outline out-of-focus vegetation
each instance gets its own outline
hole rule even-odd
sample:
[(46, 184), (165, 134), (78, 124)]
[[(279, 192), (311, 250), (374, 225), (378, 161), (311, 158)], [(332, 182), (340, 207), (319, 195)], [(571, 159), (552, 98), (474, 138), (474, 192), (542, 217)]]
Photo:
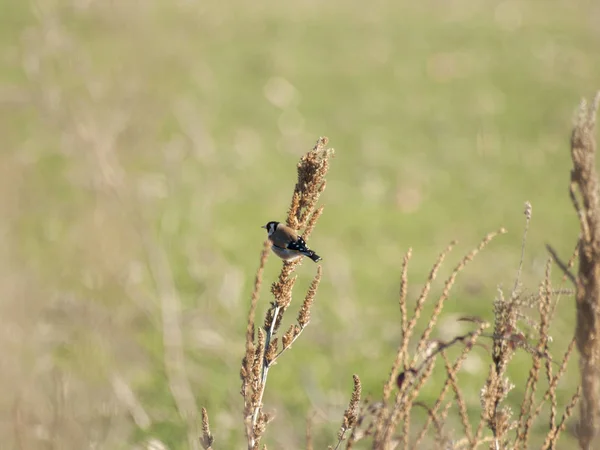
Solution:
[[(492, 302), (499, 284), (511, 285), (519, 262), (524, 200), (532, 202), (533, 214), (524, 267), (524, 288), (536, 291), (547, 257), (543, 243), (550, 242), (562, 256), (571, 254), (579, 231), (567, 192), (570, 167), (568, 141), (575, 104), (598, 87), (600, 6), (591, 1), (485, 1), (361, 2), (354, 1), (246, 2), (44, 0), (30, 1), (0, 0), (0, 310), (0, 376), (5, 393), (0, 400), (0, 430), (7, 448), (86, 448), (95, 442), (102, 448), (130, 448), (155, 439), (172, 449), (188, 448), (198, 425), (197, 407), (207, 406), (219, 448), (234, 448), (243, 441), (239, 371), (250, 292), (264, 236), (261, 224), (285, 218), (298, 158), (325, 134), (336, 151), (322, 203), (327, 206), (310, 244), (323, 258), (323, 277), (307, 331), (270, 374), (265, 403), (276, 415), (277, 427), (270, 427), (263, 441), (274, 448), (301, 448), (306, 414), (315, 413), (317, 448), (333, 442), (356, 372), (362, 379), (363, 394), (378, 395), (400, 340), (397, 292), (402, 254), (412, 246), (409, 299), (414, 299), (437, 253), (453, 239), (459, 239), (455, 262), (486, 233), (504, 226), (507, 230), (461, 274), (441, 321), (440, 334), (456, 335), (458, 316), (469, 314), (492, 320)], [(465, 400), (478, 412), (480, 381), (487, 368), (474, 354), (466, 361), (462, 381), (473, 385)], [(554, 340), (563, 349), (572, 335), (574, 311), (570, 299), (562, 303)], [(574, 370), (556, 392), (567, 399), (579, 379)], [(265, 295), (281, 264), (271, 257), (265, 275)], [(300, 285), (307, 286), (315, 272), (310, 260), (299, 269)], [(518, 366), (508, 369), (518, 390), (526, 376)], [(184, 394), (168, 383), (175, 378)]]

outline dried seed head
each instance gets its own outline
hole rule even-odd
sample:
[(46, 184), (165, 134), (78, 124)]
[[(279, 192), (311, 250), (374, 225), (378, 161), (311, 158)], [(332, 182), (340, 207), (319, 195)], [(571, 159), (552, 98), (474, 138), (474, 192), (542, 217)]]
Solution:
[(532, 212), (532, 206), (530, 202), (526, 200), (525, 205), (524, 213), (528, 222), (531, 220)]
[(275, 359), (277, 353), (278, 347), (278, 338), (274, 337), (271, 341), (267, 350), (265, 354), (265, 359), (268, 365)]
[(307, 325), (310, 320), (310, 310), (312, 305), (321, 279), (322, 273), (322, 267), (318, 265), (317, 272), (306, 294), (305, 299), (301, 308), (298, 315), (297, 321), (299, 326), (303, 328)]
[(353, 377), (354, 385), (353, 390), (350, 401), (348, 407), (345, 412), (343, 418), (343, 422), (338, 433), (338, 440), (341, 441), (344, 439), (345, 432), (351, 428), (354, 427), (357, 422), (362, 386), (359, 377), (355, 374)]
[(200, 439), (201, 444), (204, 449), (209, 450), (214, 442), (214, 438), (211, 433), (209, 423), (208, 416), (206, 408), (203, 407), (201, 411), (202, 419), (202, 435)]

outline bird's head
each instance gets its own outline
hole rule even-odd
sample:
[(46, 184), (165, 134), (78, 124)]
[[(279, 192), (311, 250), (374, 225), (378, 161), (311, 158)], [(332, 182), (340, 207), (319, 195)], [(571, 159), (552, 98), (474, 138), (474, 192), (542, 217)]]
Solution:
[(265, 225), (261, 227), (267, 230), (269, 236), (270, 236), (274, 233), (276, 229), (279, 224), (279, 222), (274, 221), (270, 221)]

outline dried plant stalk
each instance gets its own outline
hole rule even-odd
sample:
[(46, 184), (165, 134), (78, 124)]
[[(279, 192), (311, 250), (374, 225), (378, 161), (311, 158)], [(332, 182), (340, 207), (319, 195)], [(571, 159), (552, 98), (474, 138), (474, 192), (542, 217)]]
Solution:
[(346, 433), (354, 427), (358, 420), (358, 414), (362, 388), (361, 385), (360, 379), (357, 374), (353, 375), (354, 387), (348, 407), (344, 413), (341, 427), (338, 432), (338, 441), (335, 450), (337, 450), (345, 439)]
[[(526, 223), (517, 274), (508, 299), (500, 289), (494, 304), (494, 333), (490, 335), (483, 334), (489, 324), (476, 317), (466, 317), (461, 319), (478, 325), (475, 330), (446, 341), (430, 339), (439, 316), (459, 273), (497, 234), (504, 233), (504, 228), (483, 238), (479, 246), (460, 261), (447, 280), (414, 350), (410, 355), (408, 342), (412, 336), (438, 270), (450, 247), (439, 255), (416, 302), (412, 317), (408, 318), (406, 305), (407, 281), (407, 267), (412, 251), (406, 254), (403, 261), (400, 292), (400, 305), (402, 338), (390, 374), (383, 387), (383, 400), (365, 405), (361, 410), (346, 447), (351, 449), (356, 441), (367, 438), (372, 438), (372, 448), (378, 450), (421, 448), (426, 435), (433, 439), (438, 449), (478, 448), (485, 444), (494, 449), (527, 447), (529, 431), (545, 406), (551, 412), (544, 448), (554, 448), (567, 419), (571, 416), (580, 393), (575, 393), (559, 419), (556, 389), (566, 370), (568, 360), (574, 348), (574, 340), (569, 346), (556, 373), (550, 349), (550, 327), (559, 295), (571, 291), (553, 288), (549, 261), (538, 293), (523, 295), (520, 281), (527, 233), (532, 214), (532, 206), (527, 202), (525, 209)], [(482, 339), (491, 339), (492, 346), (490, 370), (481, 394), (481, 418), (475, 431), (469, 419), (465, 393), (459, 385), (460, 370), (468, 355), (477, 344), (487, 349), (481, 342)], [(514, 420), (511, 408), (505, 403), (508, 393), (514, 388), (507, 375), (507, 367), (518, 349), (528, 352), (533, 358), (518, 421)], [(417, 399), (433, 373), (438, 357), (444, 361), (446, 381), (432, 408)], [(462, 436), (452, 439), (442, 428), (453, 405), (462, 425)], [(411, 414), (414, 406), (424, 407), (428, 413), (425, 423), (411, 443)], [(447, 349), (460, 344), (465, 345), (455, 361), (449, 361)], [(537, 339), (531, 345), (525, 332), (520, 329), (521, 323), (537, 332)], [(544, 392), (539, 392), (538, 383), (544, 374), (548, 380), (548, 385)], [(526, 314), (525, 309), (534, 307), (538, 310), (539, 318), (535, 320)], [(388, 404), (395, 383), (398, 390), (393, 403)], [(454, 394), (454, 400), (445, 398), (451, 390)], [(516, 429), (516, 434), (508, 433)], [(432, 424), (436, 430), (430, 430)]]
[[(433, 282), (443, 261), (455, 243), (453, 242), (442, 252), (434, 264), (427, 280), (416, 302), (412, 318), (408, 320), (406, 313), (407, 267), (411, 252), (410, 250), (405, 257), (402, 269), (400, 301), (403, 334), (401, 344), (397, 351), (390, 375), (384, 386), (383, 393), (383, 407), (378, 410), (373, 429), (374, 448), (387, 448), (395, 439), (393, 434), (399, 423), (403, 423), (402, 440), (407, 448), (410, 423), (410, 409), (420, 389), (430, 376), (434, 366), (435, 359), (443, 349), (460, 342), (465, 342), (472, 334), (458, 337), (449, 342), (434, 342), (428, 345), (428, 339), (446, 300), (448, 298), (457, 276), (476, 255), (481, 250), (499, 233), (505, 233), (503, 229), (496, 233), (491, 233), (484, 238), (478, 247), (463, 258), (456, 267), (446, 282), (444, 289), (435, 306), (434, 311), (430, 317), (426, 328), (417, 345), (417, 351), (411, 359), (411, 364), (407, 365), (408, 357), (408, 345), (429, 293)], [(393, 406), (389, 409), (387, 402), (394, 383), (398, 384), (400, 389)], [(416, 364), (418, 356), (423, 354), (426, 346), (430, 347), (424, 360), (420, 365)], [(398, 374), (403, 360), (405, 369)], [(474, 341), (467, 347), (472, 348)], [(421, 437), (427, 432), (422, 430)]]
[[(260, 441), (270, 419), (263, 411), (262, 402), (266, 386), (269, 370), (284, 352), (290, 349), (310, 321), (311, 310), (322, 275), (322, 267), (318, 266), (317, 271), (298, 313), (297, 324), (292, 325), (280, 338), (276, 337), (284, 316), (292, 301), (292, 294), (296, 279), (293, 274), (300, 261), (284, 262), (277, 281), (272, 284), (271, 290), (274, 300), (266, 313), (263, 327), (258, 329), (258, 336), (255, 338), (255, 314), (262, 280), (262, 276), (270, 246), (267, 240), (263, 249), (252, 295), (246, 334), (246, 353), (242, 363), (240, 374), (242, 381), (241, 393), (244, 398), (244, 414), (248, 450), (258, 450)], [(329, 166), (329, 160), (333, 155), (333, 150), (326, 148), (327, 138), (320, 138), (315, 147), (301, 158), (298, 164), (298, 180), (295, 186), (288, 214), (287, 224), (297, 230), (301, 228), (305, 229), (303, 236), (306, 242), (323, 211), (323, 207), (316, 208), (318, 200), (326, 185), (325, 179)]]
[[(412, 255), (412, 248), (404, 256), (401, 274), (400, 292), (399, 301), (402, 324), (402, 335), (406, 337), (407, 331), (408, 321), (406, 299), (407, 299), (408, 281), (408, 277), (407, 273), (408, 269), (408, 264)], [(403, 361), (403, 357), (405, 352), (403, 343), (396, 354), (396, 357), (383, 391), (383, 401), (387, 402), (394, 386), (399, 372), (400, 365)]]
[(204, 450), (212, 450), (212, 445), (214, 442), (214, 438), (210, 431), (209, 421), (208, 416), (207, 410), (203, 407), (201, 411), (202, 419), (202, 429), (201, 444)]
[(457, 404), (458, 404), (460, 416), (464, 431), (466, 435), (466, 439), (473, 445), (474, 441), (472, 428), (469, 421), (466, 404), (457, 382), (457, 374), (454, 370), (445, 352), (441, 352), (441, 355), (444, 361), (448, 380), (451, 387), (454, 392)]
[(590, 107), (582, 100), (579, 110), (579, 116), (575, 124), (571, 138), (571, 153), (573, 164), (570, 189), (571, 198), (579, 218), (581, 230), (579, 241), (579, 266), (576, 281), (576, 300), (577, 316), (576, 337), (580, 358), (582, 397), (580, 406), (579, 441), (581, 448), (588, 449), (594, 441), (597, 445), (597, 437), (600, 426), (600, 224), (599, 185), (596, 167), (596, 150), (595, 131), (596, 115), (600, 98), (599, 92)]
[[(465, 267), (468, 263), (472, 261), (479, 252), (493, 239), (498, 235), (506, 233), (506, 230), (503, 228), (498, 231), (490, 233), (484, 237), (478, 247), (474, 249), (461, 260), (455, 268), (446, 282), (441, 296), (438, 300), (434, 309), (429, 319), (427, 326), (418, 343), (416, 355), (423, 351), (439, 315), (441, 313), (444, 303), (447, 299), (458, 275)], [(414, 357), (411, 366), (415, 363)]]

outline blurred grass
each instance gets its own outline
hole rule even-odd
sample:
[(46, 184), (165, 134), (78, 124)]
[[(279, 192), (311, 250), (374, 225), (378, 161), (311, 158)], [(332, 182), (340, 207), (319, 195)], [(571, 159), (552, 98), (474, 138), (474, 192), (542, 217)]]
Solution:
[[(460, 241), (441, 276), (487, 232), (505, 226), (510, 233), (497, 239), (462, 275), (446, 315), (449, 328), (459, 315), (474, 314), (492, 319), (491, 302), (498, 284), (511, 285), (518, 262), (525, 199), (533, 203), (533, 218), (525, 264), (525, 285), (534, 292), (542, 274), (548, 241), (564, 256), (572, 250), (578, 231), (567, 193), (571, 118), (579, 98), (597, 89), (600, 8), (592, 1), (426, 1), (417, 3), (307, 2), (292, 4), (277, 2), (97, 2), (90, 0), (41, 0), (36, 2), (0, 0), (0, 160), (3, 316), (10, 325), (0, 336), (5, 384), (16, 388), (2, 403), (4, 432), (31, 443), (52, 437), (22, 437), (11, 428), (16, 410), (24, 412), (23, 424), (48, 426), (52, 421), (37, 408), (55, 398), (54, 388), (31, 388), (51, 378), (58, 387), (79, 380), (69, 401), (91, 414), (105, 402), (113, 409), (106, 417), (128, 417), (127, 408), (94, 373), (118, 373), (127, 379), (153, 423), (144, 433), (122, 425), (105, 437), (106, 448), (127, 448), (126, 442), (156, 436), (172, 448), (185, 448), (184, 423), (178, 416), (165, 380), (158, 297), (141, 232), (166, 254), (182, 304), (188, 371), (198, 404), (207, 406), (218, 444), (237, 446), (242, 435), (238, 372), (250, 289), (264, 235), (258, 226), (284, 217), (295, 178), (295, 163), (320, 135), (328, 135), (337, 152), (324, 196), (325, 212), (310, 244), (324, 256), (324, 275), (310, 328), (271, 375), (265, 401), (278, 410), (277, 427), (268, 430), (266, 443), (301, 443), (304, 417), (311, 409), (321, 413), (320, 447), (331, 441), (350, 392), (352, 373), (360, 373), (364, 391), (377, 396), (400, 335), (396, 303), (401, 257), (408, 247), (415, 249), (409, 277), (413, 299), (438, 252), (453, 238)], [(79, 435), (97, 439), (89, 423), (63, 412), (62, 448), (77, 448)], [(557, 331), (570, 336), (573, 320), (569, 299), (562, 302)], [(300, 280), (307, 285), (315, 267), (305, 263)], [(266, 280), (273, 280), (279, 264), (271, 259)], [(566, 394), (577, 384), (576, 372), (571, 372)], [(473, 373), (474, 379), (486, 370), (483, 358)], [(479, 386), (470, 400), (477, 409)]]

